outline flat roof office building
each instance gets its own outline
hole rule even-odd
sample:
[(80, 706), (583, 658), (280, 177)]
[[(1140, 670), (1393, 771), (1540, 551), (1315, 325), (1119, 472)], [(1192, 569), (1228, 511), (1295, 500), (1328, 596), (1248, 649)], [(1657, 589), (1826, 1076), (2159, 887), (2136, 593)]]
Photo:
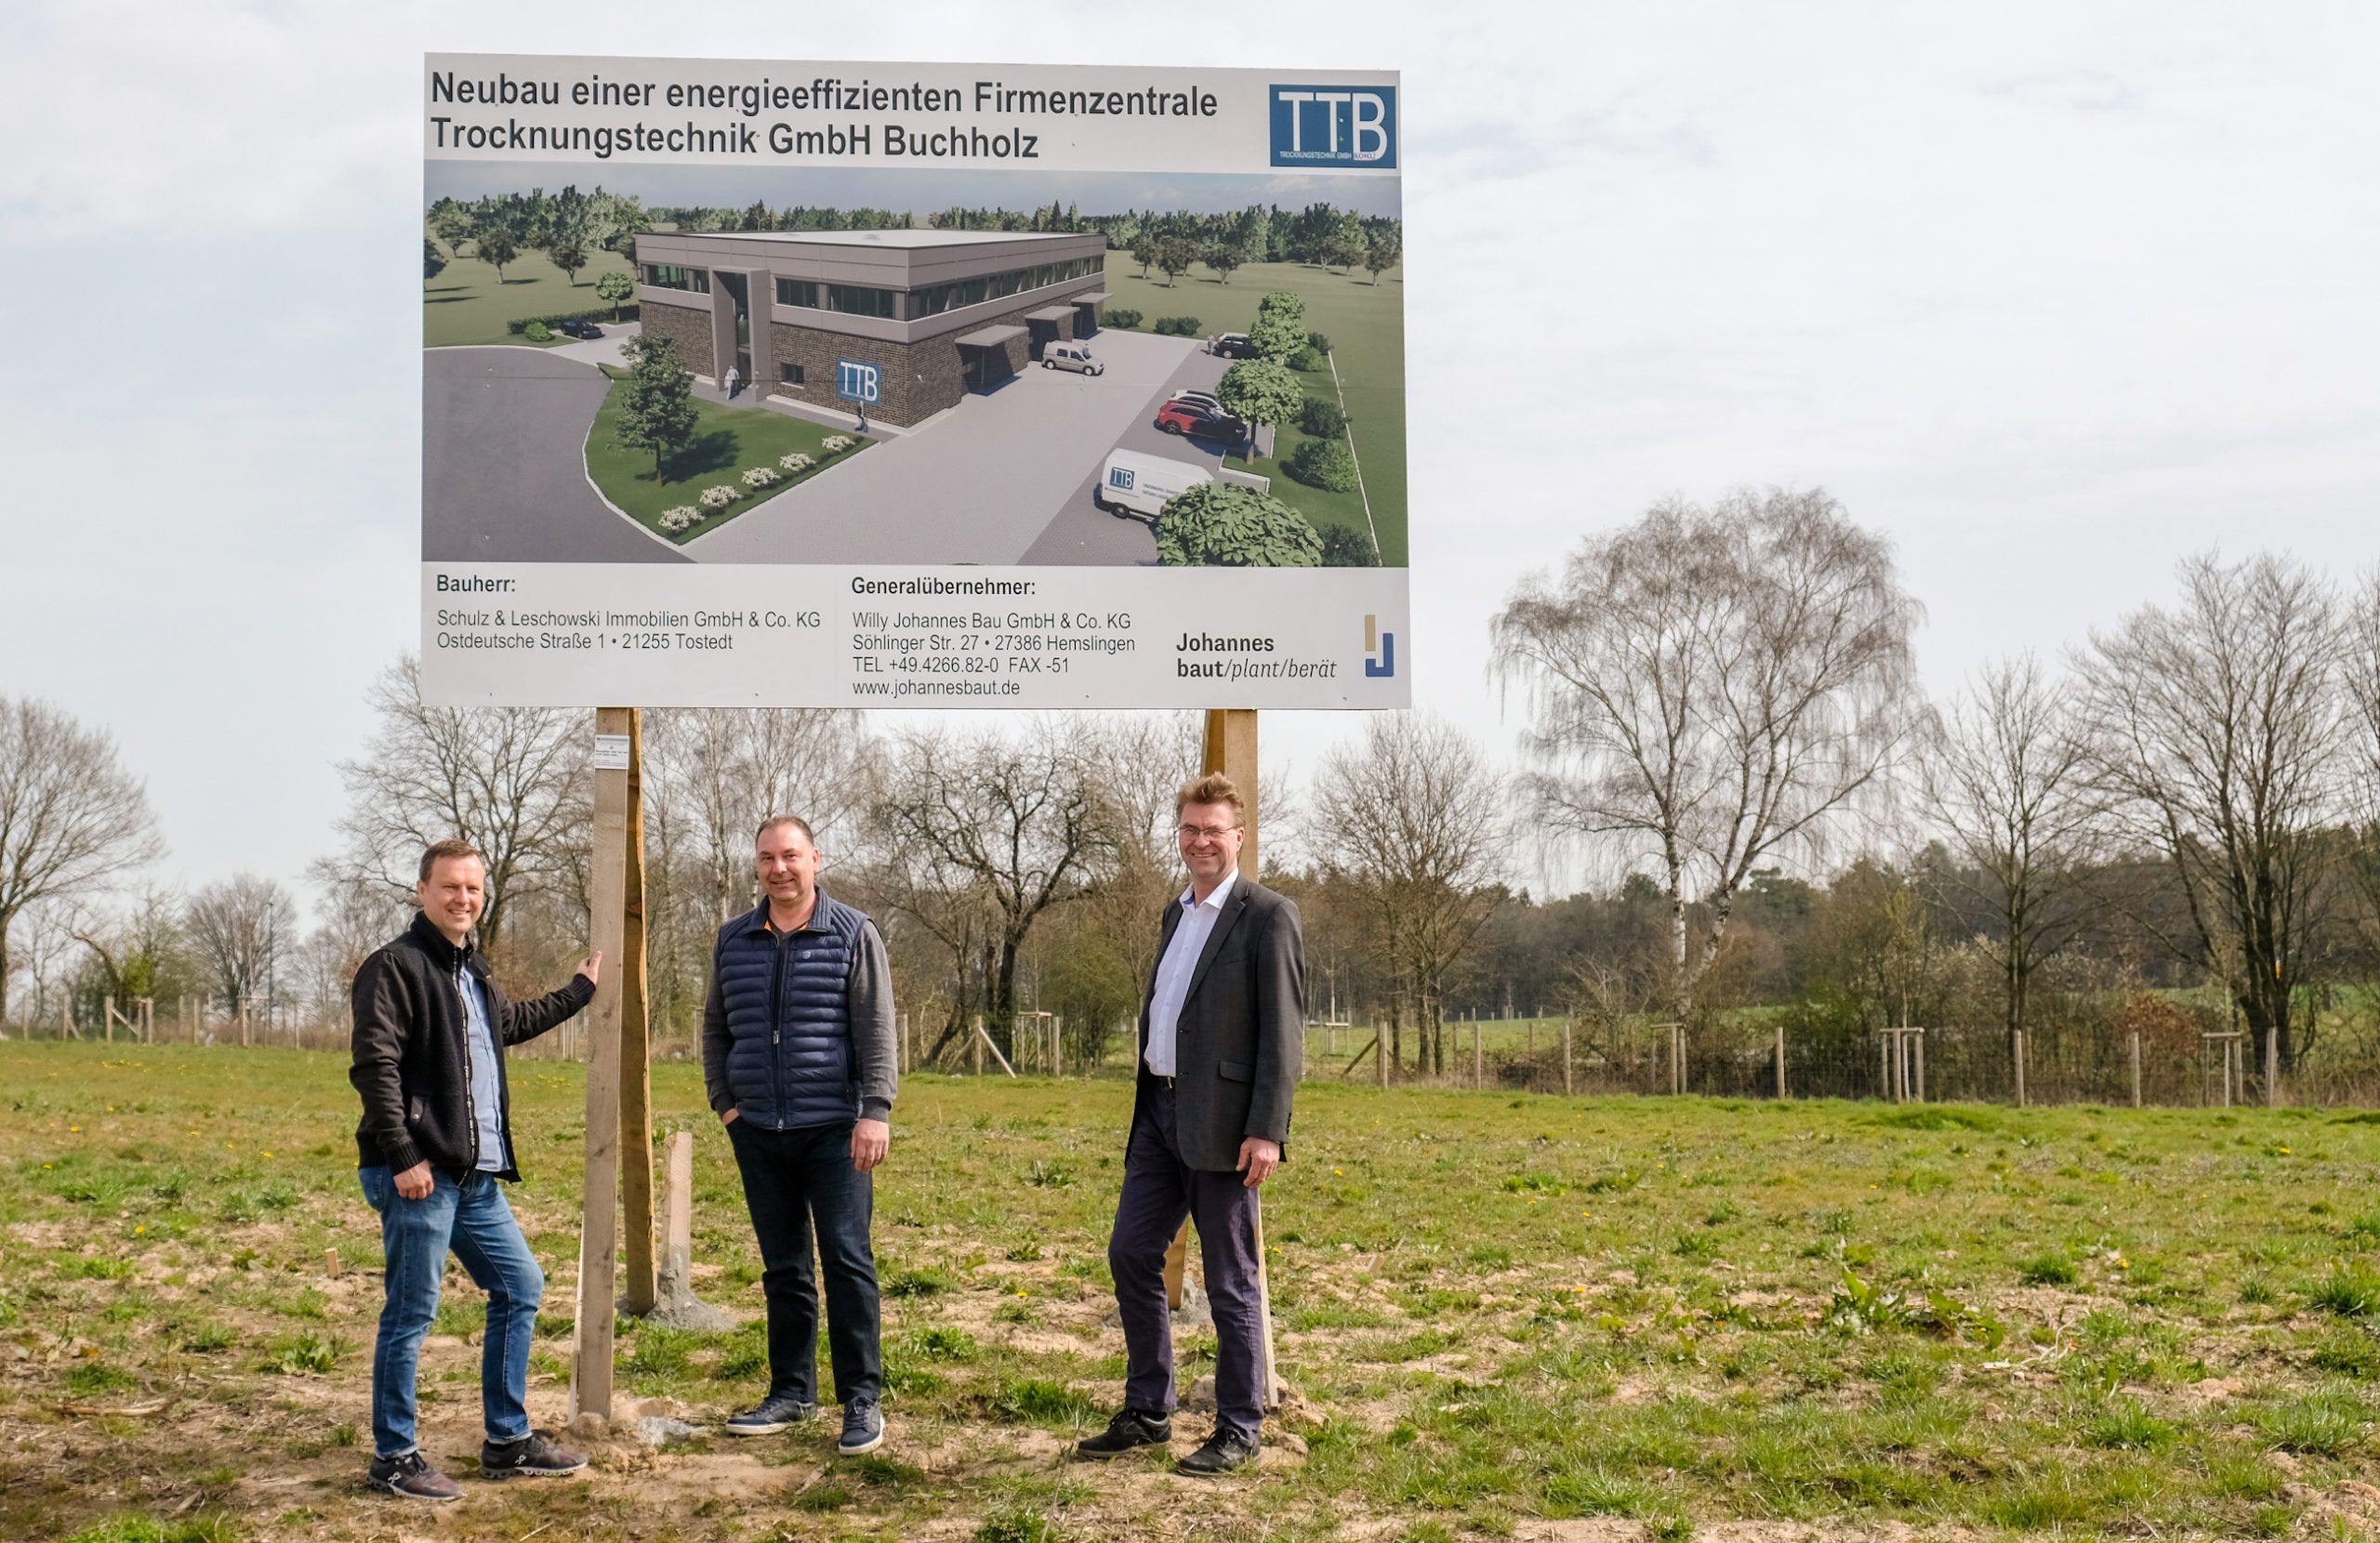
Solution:
[(1097, 233), (1033, 234), (936, 230), (646, 234), (635, 241), (644, 332), (672, 337), (689, 368), (721, 381), (731, 365), (756, 390), (849, 412), (856, 405), (840, 391), (867, 373), (846, 368), (846, 361), (874, 367), (875, 400), (867, 415), (911, 426), (1019, 372), (1051, 342), (1077, 338), (1096, 330), (1104, 300), (1104, 237)]

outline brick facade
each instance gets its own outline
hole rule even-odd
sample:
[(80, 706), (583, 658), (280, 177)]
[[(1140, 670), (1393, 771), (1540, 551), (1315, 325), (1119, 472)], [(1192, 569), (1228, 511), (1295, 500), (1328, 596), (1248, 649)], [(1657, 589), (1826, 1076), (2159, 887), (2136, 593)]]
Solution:
[[(869, 410), (870, 416), (896, 426), (912, 426), (959, 403), (967, 393), (966, 356), (976, 350), (960, 349), (955, 333), (906, 345), (772, 322), (767, 330), (768, 361), (755, 357), (755, 367), (770, 391), (786, 399), (848, 413), (853, 405), (836, 396), (838, 359), (849, 358), (877, 364), (880, 373), (881, 401)], [(1072, 339), (1076, 334), (1073, 317), (1036, 331), (1025, 320), (1026, 312), (1052, 303), (1042, 299), (986, 321), (972, 322), (965, 332), (994, 325), (1013, 325), (1028, 329), (993, 350), (1006, 364), (1002, 379), (1029, 366), (1040, 342)], [(780, 364), (800, 364), (804, 378), (799, 387), (782, 381)]]
[(698, 375), (714, 376), (712, 317), (708, 308), (698, 309), (649, 300), (641, 307), (643, 335), (667, 336), (676, 343), (680, 359), (686, 368)]

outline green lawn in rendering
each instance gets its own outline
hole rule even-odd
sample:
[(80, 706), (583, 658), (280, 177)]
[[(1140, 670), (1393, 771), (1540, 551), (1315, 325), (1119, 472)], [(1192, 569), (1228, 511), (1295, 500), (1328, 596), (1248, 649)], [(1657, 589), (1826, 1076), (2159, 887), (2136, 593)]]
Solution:
[[(473, 255), (475, 246), (466, 240), (459, 258), (451, 257), (443, 272), (425, 283), (425, 347), (502, 344), (531, 346), (523, 336), (507, 331), (507, 323), (516, 318), (554, 315), (583, 310), (596, 313), (600, 324), (608, 324), (611, 309), (594, 294), (595, 281), (607, 271), (632, 271), (626, 256), (594, 249), (574, 284), (541, 252), (524, 249), (506, 267), (500, 288), (495, 270)], [(558, 335), (550, 343), (569, 342)]]
[[(624, 1395), (667, 1400), (701, 1431), (657, 1453), (604, 1443), (584, 1479), (531, 1487), (480, 1485), (430, 1523), (362, 1492), (380, 1235), (357, 1190), (345, 1057), (300, 1050), (7, 1042), (0, 1056), (0, 1537), (262, 1539), (387, 1536), (402, 1522), (461, 1540), (554, 1537), (742, 1543), (760, 1537), (1142, 1538), (1169, 1506), (1197, 1523), (1160, 1536), (1289, 1543), (1526, 1538), (1687, 1538), (1979, 1543), (2001, 1538), (2368, 1538), (2380, 1401), (2380, 1116), (2354, 1111), (2056, 1108), (1546, 1097), (1351, 1084), (1317, 1072), (1301, 1088), (1289, 1163), (1265, 1191), (1267, 1258), (1288, 1401), (1256, 1471), (1195, 1493), (1161, 1456), (1071, 1464), (1065, 1444), (1104, 1423), (1124, 1371), (1104, 1257), (1132, 1091), (1125, 1079), (906, 1077), (875, 1198), (891, 1438), (879, 1455), (838, 1462), (831, 1418), (763, 1444), (724, 1438), (716, 1422), (762, 1391), (760, 1273), (731, 1154), (689, 1062), (653, 1067), (654, 1128), (694, 1133), (694, 1286), (741, 1322), (715, 1335), (621, 1324), (616, 1360)], [(586, 1084), (576, 1062), (517, 1058), (510, 1085), (522, 1183), (509, 1194), (549, 1280), (531, 1363), (530, 1410), (540, 1426), (565, 1413)], [(434, 1458), (468, 1475), (478, 1447), (480, 1295), (456, 1272), (422, 1365), (424, 1441)], [(1212, 1371), (1212, 1332), (1184, 1332), (1183, 1383)], [(1209, 1429), (1196, 1405), (1179, 1418), (1176, 1455)]]
[[(591, 478), (606, 498), (657, 534), (681, 546), (718, 528), (841, 460), (867, 450), (874, 442), (862, 439), (840, 456), (828, 456), (822, 442), (840, 430), (764, 409), (730, 406), (696, 398), (696, 432), (688, 449), (671, 461), (668, 481), (656, 479), (653, 452), (616, 443), (618, 372), (605, 369), (615, 382), (588, 431), (585, 458)], [(659, 518), (667, 508), (695, 504), (702, 490), (724, 482), (745, 496), (684, 533), (663, 532)], [(797, 452), (811, 455), (819, 466), (760, 492), (744, 489), (741, 473), (754, 467), (777, 468), (780, 456)]]
[[(1106, 258), (1107, 308), (1140, 310), (1144, 332), (1160, 316), (1195, 316), (1204, 336), (1251, 327), (1261, 297), (1272, 290), (1290, 290), (1304, 297), (1309, 330), (1323, 332), (1332, 342), (1352, 436), (1386, 565), (1408, 563), (1405, 362), (1401, 266), (1382, 272), (1376, 285), (1368, 273), (1288, 263), (1256, 263), (1237, 269), (1226, 285), (1200, 267), (1169, 285), (1155, 269), (1145, 280), (1127, 252), (1110, 250)], [(1306, 487), (1260, 462), (1255, 469), (1276, 475), (1274, 492), (1318, 523), (1346, 520), (1345, 507), (1355, 508), (1352, 523), (1361, 525), (1361, 500)], [(1302, 378), (1311, 395), (1331, 396), (1328, 372)], [(1276, 450), (1286, 459), (1301, 437), (1293, 426), (1282, 431)]]

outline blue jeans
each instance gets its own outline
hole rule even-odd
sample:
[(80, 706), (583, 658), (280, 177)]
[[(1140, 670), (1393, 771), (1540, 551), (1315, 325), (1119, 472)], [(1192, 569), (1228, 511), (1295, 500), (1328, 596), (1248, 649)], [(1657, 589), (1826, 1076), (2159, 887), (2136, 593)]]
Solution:
[(377, 1456), (392, 1458), (416, 1449), (416, 1388), (420, 1345), (436, 1317), (446, 1255), (450, 1248), (488, 1297), (482, 1377), (485, 1431), (491, 1442), (517, 1441), (531, 1431), (524, 1404), (527, 1364), (545, 1281), (494, 1174), (477, 1171), (460, 1184), (443, 1173), (433, 1172), (433, 1193), (416, 1201), (398, 1195), (390, 1167), (376, 1165), (358, 1170), (365, 1199), (381, 1217), (385, 1266), (385, 1296), (373, 1364), (373, 1426)]
[[(740, 1118), (726, 1127), (740, 1171), (764, 1267), (762, 1281), (767, 1315), (772, 1395), (815, 1402), (820, 1274), (824, 1277), (830, 1358), (837, 1402), (847, 1405), (856, 1399), (879, 1400), (881, 1394), (880, 1302), (871, 1243), (872, 1178), (855, 1169), (850, 1152), (853, 1126), (848, 1123), (771, 1131)], [(813, 1269), (813, 1236), (819, 1259)]]

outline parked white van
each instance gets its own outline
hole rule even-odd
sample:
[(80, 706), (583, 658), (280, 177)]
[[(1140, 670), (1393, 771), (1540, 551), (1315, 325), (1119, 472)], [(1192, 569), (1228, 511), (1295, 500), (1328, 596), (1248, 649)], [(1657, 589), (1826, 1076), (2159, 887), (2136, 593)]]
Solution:
[(1206, 468), (1190, 463), (1119, 449), (1107, 457), (1093, 491), (1094, 506), (1118, 518), (1138, 517), (1155, 526), (1167, 501), (1191, 488), (1215, 480)]
[(1047, 344), (1041, 361), (1045, 368), (1063, 368), (1092, 376), (1104, 375), (1104, 363), (1093, 357), (1088, 344), (1060, 341)]

